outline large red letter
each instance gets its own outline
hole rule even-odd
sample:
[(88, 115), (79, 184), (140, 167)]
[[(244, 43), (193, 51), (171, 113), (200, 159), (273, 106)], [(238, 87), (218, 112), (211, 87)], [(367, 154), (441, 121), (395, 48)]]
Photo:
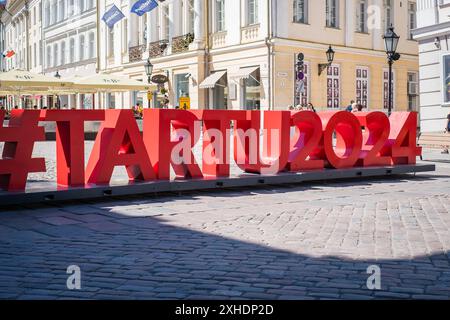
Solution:
[(115, 166), (125, 166), (130, 180), (142, 180), (146, 181), (155, 179), (155, 174), (153, 169), (137, 124), (131, 110), (105, 110), (106, 115), (105, 120), (100, 128), (86, 169), (87, 183), (104, 184), (109, 183)]
[(288, 161), (290, 142), (290, 111), (266, 111), (264, 114), (264, 126), (265, 132), (263, 141), (265, 146), (262, 156), (260, 153), (260, 147), (261, 111), (247, 111), (247, 116), (246, 120), (237, 120), (234, 132), (234, 157), (237, 164), (241, 169), (247, 172), (270, 174), (275, 174), (284, 170)]
[[(151, 162), (153, 163), (155, 172), (160, 180), (170, 180), (170, 166), (172, 166), (178, 178), (202, 178), (203, 176), (192, 152), (192, 148), (199, 139), (200, 133), (195, 132), (195, 124), (198, 119), (193, 113), (185, 110), (161, 109), (146, 109), (144, 112), (144, 141), (150, 156)], [(177, 155), (177, 159), (172, 159), (172, 151), (177, 145), (187, 143), (189, 150), (181, 150)], [(172, 125), (174, 130), (172, 132)]]
[(64, 186), (81, 186), (85, 184), (84, 131), (84, 121), (98, 121), (104, 119), (104, 110), (43, 110), (41, 116), (46, 121), (56, 121), (56, 142), (57, 176), (57, 184)]

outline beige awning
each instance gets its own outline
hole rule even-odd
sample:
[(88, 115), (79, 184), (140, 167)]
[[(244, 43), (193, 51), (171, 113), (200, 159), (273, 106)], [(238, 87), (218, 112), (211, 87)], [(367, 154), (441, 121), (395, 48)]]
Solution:
[(199, 88), (204, 89), (210, 89), (215, 87), (216, 85), (222, 78), (227, 72), (228, 71), (219, 71), (212, 74), (203, 80), (203, 81), (199, 86)]
[(253, 66), (255, 67), (249, 67), (241, 68), (238, 73), (234, 76), (233, 77), (234, 80), (239, 81), (241, 80), (250, 78), (259, 68), (258, 66)]
[(0, 73), (0, 91), (16, 90), (20, 89), (21, 90), (32, 87), (45, 88), (50, 88), (48, 87), (56, 88), (69, 87), (72, 83), (68, 81), (45, 75), (32, 73), (28, 71), (16, 69), (5, 72)]
[(153, 85), (147, 84), (143, 82), (123, 77), (106, 74), (96, 74), (91, 76), (85, 77), (76, 77), (72, 78), (74, 84), (73, 88), (85, 90), (90, 90), (94, 92), (103, 91), (119, 92), (120, 91), (152, 91), (157, 90), (157, 86)]

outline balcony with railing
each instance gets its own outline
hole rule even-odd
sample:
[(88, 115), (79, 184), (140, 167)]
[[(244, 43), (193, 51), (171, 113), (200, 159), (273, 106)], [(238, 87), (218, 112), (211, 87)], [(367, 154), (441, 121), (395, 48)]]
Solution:
[(252, 25), (241, 28), (241, 38), (242, 43), (246, 43), (255, 41), (258, 39), (259, 35), (260, 25), (258, 24), (254, 24), (256, 25)]
[(193, 42), (194, 38), (194, 34), (190, 33), (177, 37), (172, 38), (172, 54), (181, 53), (189, 50), (189, 44)]
[(150, 58), (154, 58), (161, 57), (166, 49), (168, 45), (169, 41), (167, 40), (161, 40), (159, 41), (153, 42), (149, 44), (149, 56)]
[(144, 44), (142, 45), (134, 46), (129, 48), (129, 62), (134, 62), (141, 61), (143, 57), (143, 54), (146, 48), (146, 45)]

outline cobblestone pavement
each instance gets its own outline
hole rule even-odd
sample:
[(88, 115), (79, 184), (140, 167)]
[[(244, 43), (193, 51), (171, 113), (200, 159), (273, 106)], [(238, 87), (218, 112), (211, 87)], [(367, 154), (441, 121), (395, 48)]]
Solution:
[[(78, 203), (63, 203), (53, 206), (33, 206), (3, 209), (0, 213), (0, 298), (23, 299), (81, 298), (86, 299), (164, 299), (177, 298), (200, 299), (325, 299), (421, 298), (450, 299), (450, 157), (435, 152), (426, 154), (425, 160), (441, 160), (435, 173), (377, 179), (352, 180), (219, 191), (122, 198)], [(81, 290), (69, 290), (66, 285), (68, 265), (78, 265), (81, 270)], [(381, 270), (381, 290), (368, 290), (367, 285), (367, 267), (377, 265)]]

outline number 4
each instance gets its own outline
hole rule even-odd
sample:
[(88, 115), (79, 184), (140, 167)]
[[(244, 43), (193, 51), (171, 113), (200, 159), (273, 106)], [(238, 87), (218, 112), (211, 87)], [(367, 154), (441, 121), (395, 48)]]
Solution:
[(391, 146), (392, 163), (396, 165), (399, 164), (416, 164), (416, 157), (421, 155), (422, 151), (422, 148), (417, 146), (416, 140), (417, 134), (417, 113), (413, 112), (394, 112), (389, 119), (391, 127), (391, 131), (389, 137), (389, 143)]

